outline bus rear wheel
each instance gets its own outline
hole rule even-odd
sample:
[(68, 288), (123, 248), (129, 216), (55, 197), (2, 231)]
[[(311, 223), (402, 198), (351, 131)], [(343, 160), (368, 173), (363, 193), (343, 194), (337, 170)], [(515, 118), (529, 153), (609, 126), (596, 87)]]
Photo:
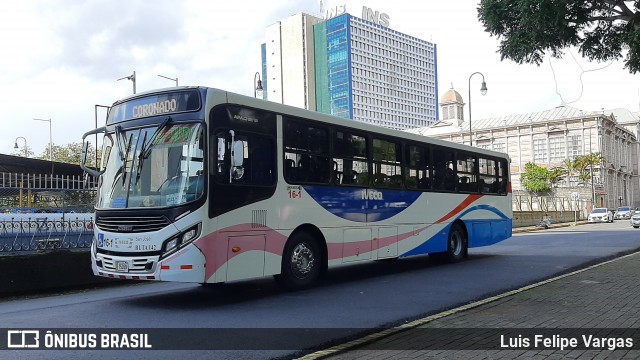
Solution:
[(444, 262), (453, 263), (461, 261), (466, 256), (468, 249), (468, 241), (466, 233), (462, 226), (457, 223), (453, 223), (450, 229), (447, 240), (447, 251), (443, 252), (429, 254), (436, 260)]
[(305, 288), (310, 286), (317, 281), (321, 273), (321, 255), (316, 241), (311, 235), (305, 232), (294, 234), (285, 247), (282, 258), (281, 273), (275, 277), (276, 281), (281, 285), (288, 290), (295, 290)]
[(448, 248), (445, 254), (446, 258), (445, 258), (448, 262), (452, 263), (461, 261), (465, 256), (467, 252), (468, 242), (467, 238), (466, 233), (460, 224), (454, 223), (451, 228), (449, 233), (448, 240)]

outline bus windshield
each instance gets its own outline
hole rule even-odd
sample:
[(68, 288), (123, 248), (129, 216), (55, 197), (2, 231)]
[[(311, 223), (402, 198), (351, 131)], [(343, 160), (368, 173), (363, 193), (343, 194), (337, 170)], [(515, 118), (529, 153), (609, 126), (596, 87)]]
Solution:
[(161, 125), (147, 128), (126, 130), (117, 127), (115, 132), (106, 134), (104, 139), (102, 165), (104, 169), (97, 206), (100, 209), (109, 209), (163, 207), (174, 206), (197, 200), (204, 195), (203, 152), (204, 147), (201, 123), (173, 123), (166, 120)]

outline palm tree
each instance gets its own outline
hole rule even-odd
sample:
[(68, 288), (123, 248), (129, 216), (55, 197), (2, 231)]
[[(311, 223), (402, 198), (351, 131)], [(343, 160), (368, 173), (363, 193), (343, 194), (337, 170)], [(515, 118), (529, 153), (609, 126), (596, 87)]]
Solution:
[(584, 186), (588, 185), (593, 175), (593, 167), (599, 165), (606, 159), (600, 152), (596, 152), (577, 156), (575, 160), (574, 159), (576, 169), (578, 174), (579, 183)]
[(570, 188), (572, 185), (572, 180), (576, 175), (578, 172), (578, 170), (576, 166), (576, 161), (568, 158), (563, 161), (564, 168), (567, 176), (567, 184)]

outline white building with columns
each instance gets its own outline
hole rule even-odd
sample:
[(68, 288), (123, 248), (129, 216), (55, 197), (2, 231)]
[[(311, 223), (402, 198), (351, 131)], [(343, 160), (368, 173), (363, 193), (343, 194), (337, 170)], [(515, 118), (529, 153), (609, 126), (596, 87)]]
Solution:
[(559, 196), (568, 196), (572, 192), (578, 191), (582, 199), (595, 199), (595, 205), (599, 207), (615, 208), (621, 205), (640, 207), (640, 184), (638, 174), (638, 134), (640, 130), (640, 113), (634, 113), (625, 109), (587, 111), (564, 105), (543, 111), (484, 119), (473, 120), (470, 127), (469, 121), (464, 119), (462, 109), (465, 105), (461, 95), (452, 88), (442, 96), (440, 104), (443, 119), (430, 127), (417, 128), (406, 131), (453, 142), (470, 144), (470, 135), (474, 146), (508, 153), (511, 159), (512, 187), (514, 191), (523, 190), (520, 179), (526, 163), (530, 162), (547, 168), (562, 167), (564, 159), (572, 159), (579, 155), (600, 152), (606, 161), (593, 168), (593, 181), (589, 184), (578, 184), (576, 179), (567, 178), (559, 184), (556, 191)]

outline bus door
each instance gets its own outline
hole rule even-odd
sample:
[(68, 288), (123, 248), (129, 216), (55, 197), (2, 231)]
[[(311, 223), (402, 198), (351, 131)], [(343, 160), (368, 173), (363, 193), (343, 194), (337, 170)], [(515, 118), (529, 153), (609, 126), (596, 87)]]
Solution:
[(265, 202), (275, 193), (276, 179), (276, 129), (275, 114), (228, 105), (212, 109), (212, 121), (217, 123), (212, 127), (211, 174), (213, 178), (210, 205), (210, 217), (217, 217), (219, 230), (216, 253), (217, 271), (216, 281), (229, 281), (264, 276), (268, 249), (278, 248), (276, 244), (269, 244), (269, 239), (278, 242), (277, 236), (269, 236), (277, 218), (276, 210)]

